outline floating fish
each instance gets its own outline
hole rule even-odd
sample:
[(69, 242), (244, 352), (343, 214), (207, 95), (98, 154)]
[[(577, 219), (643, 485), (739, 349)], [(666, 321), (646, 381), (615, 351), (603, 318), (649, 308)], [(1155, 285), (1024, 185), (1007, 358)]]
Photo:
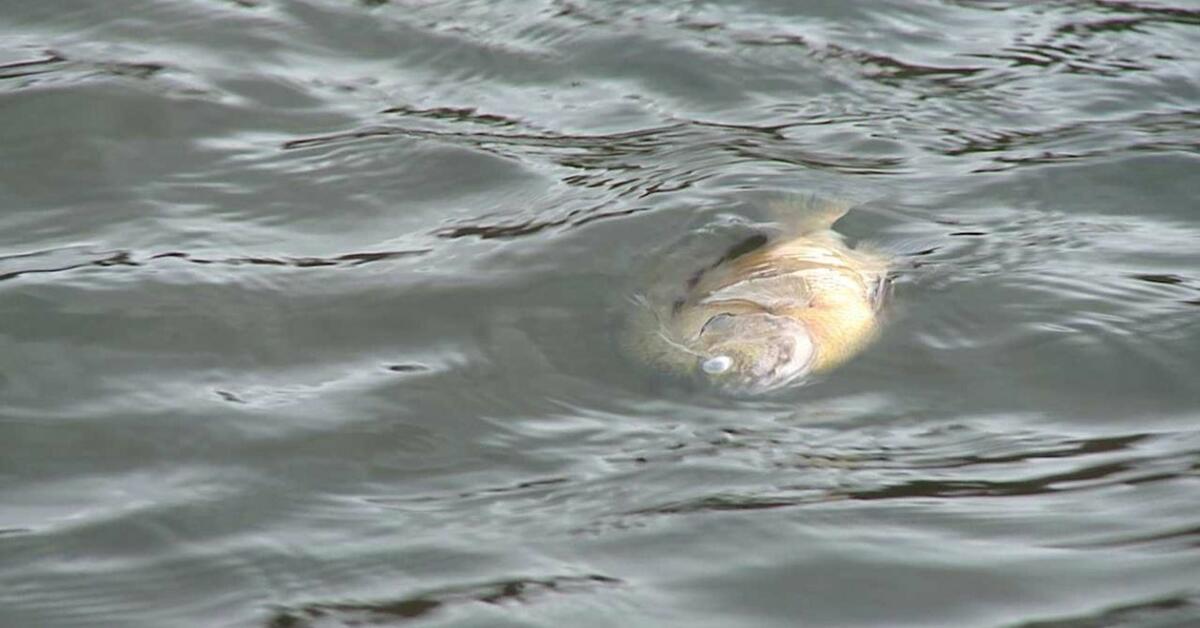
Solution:
[(756, 235), (740, 243), (713, 264), (696, 272), (669, 298), (670, 291), (656, 290), (639, 296), (623, 340), (627, 350), (657, 369), (709, 380), (718, 387), (735, 392), (760, 393), (798, 382), (810, 375), (830, 371), (859, 353), (878, 334), (880, 306), (885, 292), (888, 261), (884, 255), (847, 246), (831, 226), (847, 212), (849, 204), (807, 198), (776, 202), (770, 205), (783, 230), (780, 236)]

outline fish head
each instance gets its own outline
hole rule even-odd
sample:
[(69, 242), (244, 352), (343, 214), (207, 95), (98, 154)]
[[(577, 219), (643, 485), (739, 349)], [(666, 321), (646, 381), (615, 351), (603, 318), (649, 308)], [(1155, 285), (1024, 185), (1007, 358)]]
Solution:
[(713, 315), (705, 322), (696, 339), (699, 372), (718, 387), (735, 392), (759, 393), (781, 387), (806, 375), (813, 361), (815, 347), (808, 329), (802, 321), (765, 312), (739, 313), (721, 312)]

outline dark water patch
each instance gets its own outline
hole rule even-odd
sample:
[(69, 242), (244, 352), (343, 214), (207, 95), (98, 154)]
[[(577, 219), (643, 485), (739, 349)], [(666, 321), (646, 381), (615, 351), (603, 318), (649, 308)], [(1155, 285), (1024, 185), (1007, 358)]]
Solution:
[(931, 247), (919, 251), (908, 253), (902, 253), (903, 256), (910, 257), (922, 257), (932, 255), (939, 251), (939, 247)]
[(518, 497), (528, 495), (544, 495), (549, 488), (562, 487), (571, 483), (573, 479), (565, 477), (554, 477), (520, 481), (510, 485), (481, 487), (476, 490), (456, 493), (452, 495), (439, 495), (435, 494), (415, 496), (398, 497), (376, 496), (364, 498), (366, 502), (387, 507), (394, 507), (403, 508), (406, 504), (419, 503), (445, 503), (465, 499), (485, 498), (497, 496), (511, 496)]
[(638, 517), (819, 507), (836, 502), (859, 502), (929, 500), (1021, 499), (1071, 493), (1093, 493), (1116, 487), (1168, 484), (1191, 478), (1187, 465), (1197, 457), (1194, 451), (1176, 452), (1166, 456), (1150, 452), (1168, 439), (1154, 433), (1080, 439), (1038, 438), (1044, 443), (1038, 444), (1008, 436), (967, 431), (957, 439), (935, 445), (897, 445), (875, 448), (859, 447), (838, 450), (810, 432), (807, 437), (776, 430), (723, 430), (719, 438), (661, 442), (657, 451), (632, 452), (611, 461), (664, 472), (673, 467), (741, 469), (772, 473), (773, 485), (748, 492), (715, 494), (700, 487), (685, 492), (699, 494), (631, 510), (607, 521), (620, 521)]
[(93, 257), (95, 253), (73, 248), (19, 254), (0, 258), (0, 281), (8, 280), (29, 274), (52, 274), (90, 267), (138, 266), (142, 263), (133, 261), (128, 251), (100, 253), (100, 257), (74, 263), (65, 263), (67, 258)]
[[(1135, 467), (1127, 463), (1109, 463), (1070, 472), (1028, 479), (1001, 482), (976, 480), (916, 480), (872, 490), (850, 491), (845, 495), (848, 499), (869, 501), (874, 500), (901, 500), (917, 498), (935, 498), (944, 499), (990, 497), (1015, 497), (1040, 495), (1073, 490), (1083, 490), (1114, 484), (1132, 484), (1170, 479), (1177, 476), (1170, 474), (1150, 474), (1135, 478), (1126, 477)], [(1120, 480), (1109, 480), (1114, 476), (1122, 476)], [(1108, 480), (1105, 484), (1099, 480)]]
[(912, 89), (915, 84), (922, 84), (933, 91), (946, 90), (957, 92), (981, 90), (1002, 82), (1000, 77), (986, 75), (988, 68), (969, 66), (946, 66), (924, 65), (906, 61), (893, 56), (829, 42), (818, 43), (798, 34), (780, 34), (744, 32), (731, 34), (735, 44), (750, 46), (795, 46), (804, 51), (812, 59), (823, 62), (848, 62), (863, 79), (877, 82), (883, 85)]
[(126, 251), (99, 253), (99, 258), (59, 266), (55, 262), (69, 257), (90, 258), (98, 254), (88, 250), (77, 248), (68, 248), (0, 257), (0, 282), (31, 274), (53, 274), (91, 267), (141, 267), (159, 260), (179, 260), (198, 265), (253, 266), (265, 266), (303, 268), (346, 266), (351, 267), (377, 262), (416, 257), (430, 253), (431, 249), (402, 250), (343, 254), (327, 257), (228, 257), (224, 258), (202, 257), (179, 251), (139, 255)]
[(681, 502), (665, 504), (646, 509), (628, 512), (626, 516), (688, 515), (710, 513), (775, 510), (789, 508), (839, 499), (839, 496), (827, 495), (808, 498), (793, 498), (762, 496), (742, 496), (718, 495), (698, 498)]
[(468, 122), (487, 126), (508, 127), (525, 126), (520, 122), (501, 115), (481, 113), (475, 108), (462, 108), (440, 107), (421, 109), (410, 106), (394, 106), (384, 110), (383, 114), (395, 114), (455, 123)]
[[(1138, 19), (1177, 23), (1187, 25), (1200, 25), (1200, 10), (1181, 7), (1175, 7), (1164, 4), (1155, 4), (1143, 2), (1134, 2), (1115, 0), (1087, 0), (1083, 5), (1097, 10), (1103, 13), (1133, 15)], [(1071, 2), (1066, 4), (1070, 6), (1079, 3)]]
[[(1107, 50), (1088, 53), (1081, 50), (1081, 46), (1068, 43), (1046, 42), (1016, 43), (996, 54), (976, 53), (976, 57), (1004, 61), (1014, 66), (1032, 66), (1044, 69), (1052, 69), (1070, 74), (1105, 76), (1114, 77), (1130, 71), (1148, 71), (1152, 67), (1141, 62), (1135, 57), (1114, 56)], [(1068, 28), (1059, 33), (1075, 33)]]
[[(1022, 166), (1099, 159), (1110, 159), (1119, 154), (1157, 153), (1178, 151), (1195, 152), (1200, 146), (1200, 125), (1195, 110), (1140, 113), (1125, 119), (1087, 121), (1027, 130), (996, 128), (943, 128), (942, 153), (949, 156), (972, 155), (986, 155), (990, 163), (976, 167), (975, 172), (1000, 172)], [(1063, 148), (1064, 145), (1080, 147), (1076, 149)]]
[(477, 603), (499, 606), (536, 603), (540, 597), (553, 594), (572, 594), (587, 593), (624, 584), (620, 579), (595, 574), (579, 576), (560, 576), (545, 578), (519, 578), (443, 589), (415, 596), (374, 603), (314, 603), (291, 609), (279, 609), (266, 623), (267, 628), (299, 628), (322, 625), (333, 620), (342, 625), (394, 625), (422, 619), (449, 608)]
[(231, 392), (223, 390), (216, 390), (215, 393), (223, 400), (231, 403), (242, 404), (246, 404), (246, 401), (237, 395)]
[(399, 373), (417, 373), (429, 371), (429, 367), (422, 364), (410, 363), (408, 364), (390, 364), (385, 367), (389, 371)]
[(992, 441), (988, 435), (982, 434), (964, 440), (944, 444), (944, 449), (925, 446), (914, 446), (907, 448), (892, 448), (873, 457), (862, 458), (866, 464), (875, 468), (891, 468), (920, 469), (929, 468), (952, 469), (992, 465), (1008, 465), (1016, 463), (1063, 458), (1072, 458), (1103, 453), (1126, 451), (1155, 438), (1156, 434), (1133, 434), (1095, 438), (1059, 440), (1049, 439), (1045, 442), (1022, 440), (1008, 444), (1007, 448), (1019, 450), (1011, 453), (1002, 453), (995, 451), (984, 453), (956, 454), (953, 450), (965, 448), (992, 449), (999, 448), (1000, 444)]
[(1133, 279), (1146, 282), (1167, 285), (1180, 285), (1185, 283), (1184, 279), (1176, 275), (1166, 274), (1145, 274), (1141, 275), (1132, 275)]
[(538, 233), (546, 229), (566, 224), (568, 221), (564, 219), (544, 222), (528, 222), (523, 224), (511, 225), (480, 226), (470, 225), (443, 229), (437, 233), (438, 237), (453, 239), (467, 237), (478, 237), (482, 239), (511, 238), (534, 234)]
[(459, 494), (459, 497), (465, 498), (474, 497), (478, 495), (520, 493), (528, 491), (531, 489), (538, 489), (565, 484), (571, 479), (559, 477), (522, 481), (511, 486), (486, 488), (478, 492), (465, 493)]
[[(315, 137), (311, 137), (285, 141), (280, 145), (283, 150), (303, 149), (328, 145), (369, 138), (404, 134), (407, 130), (395, 128), (370, 128), (351, 132), (339, 133)], [(409, 132), (415, 135), (420, 134), (415, 132)]]
[(12, 62), (0, 65), (0, 80), (18, 78), (55, 71), (57, 66), (65, 62), (65, 58), (51, 51), (46, 51), (42, 58), (32, 60)]
[(1177, 595), (1160, 597), (1134, 603), (1111, 606), (1094, 613), (1046, 620), (1037, 620), (1012, 624), (1012, 628), (1115, 628), (1127, 626), (1185, 627), (1192, 624), (1200, 608), (1200, 594), (1189, 591)]
[(650, 207), (639, 207), (601, 212), (598, 207), (574, 209), (567, 212), (564, 218), (545, 221), (531, 221), (520, 224), (496, 225), (463, 225), (441, 229), (434, 234), (440, 238), (453, 239), (468, 237), (477, 237), (484, 240), (493, 239), (507, 239), (537, 234), (545, 230), (563, 226), (579, 227), (601, 220), (627, 217), (643, 211), (648, 211)]
[(1088, 540), (1070, 543), (1065, 546), (1084, 549), (1091, 548), (1118, 548), (1149, 549), (1157, 551), (1188, 551), (1200, 549), (1200, 526), (1187, 527), (1137, 535)]
[(280, 258), (260, 257), (201, 258), (182, 252), (169, 252), (150, 255), (147, 259), (176, 259), (202, 265), (211, 264), (237, 266), (245, 265), (256, 266), (276, 266), (304, 268), (346, 266), (353, 267), (371, 263), (422, 256), (432, 252), (432, 249), (413, 249), (373, 252), (351, 253), (325, 257), (284, 257)]
[(41, 58), (0, 65), (0, 81), (21, 79), (15, 83), (7, 85), (0, 83), (0, 88), (24, 90), (106, 78), (131, 79), (143, 81), (155, 78), (160, 74), (174, 69), (163, 63), (153, 62), (79, 58), (82, 53), (76, 54), (46, 49)]

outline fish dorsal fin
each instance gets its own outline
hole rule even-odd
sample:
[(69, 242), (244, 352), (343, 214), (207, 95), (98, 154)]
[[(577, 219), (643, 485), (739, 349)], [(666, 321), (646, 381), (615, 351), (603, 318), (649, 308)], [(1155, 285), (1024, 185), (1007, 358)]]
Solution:
[(794, 195), (768, 202), (768, 208), (772, 219), (780, 223), (788, 234), (797, 236), (830, 230), (834, 224), (848, 212), (852, 205), (849, 201), (837, 199), (825, 199), (812, 195)]
[(753, 278), (749, 278), (715, 290), (701, 299), (700, 304), (709, 304), (727, 301), (742, 301), (757, 304), (770, 311), (806, 307), (811, 298), (807, 282), (795, 272)]
[(713, 265), (713, 267), (735, 260), (759, 249), (768, 243), (768, 237), (763, 234), (756, 234), (744, 239), (728, 249), (726, 253), (716, 262)]

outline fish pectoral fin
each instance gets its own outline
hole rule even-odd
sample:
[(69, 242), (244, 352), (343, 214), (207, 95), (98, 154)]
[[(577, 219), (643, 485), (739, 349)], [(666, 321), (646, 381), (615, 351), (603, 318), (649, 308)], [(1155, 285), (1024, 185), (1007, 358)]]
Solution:
[(880, 312), (891, 297), (892, 293), (892, 285), (890, 277), (886, 273), (882, 273), (877, 276), (876, 282), (868, 286), (869, 291), (868, 296), (869, 301), (876, 313)]
[(806, 307), (812, 302), (812, 296), (807, 283), (804, 279), (793, 274), (786, 274), (746, 279), (711, 292), (701, 300), (702, 305), (727, 301), (743, 301), (756, 304), (769, 311), (775, 311), (785, 309), (798, 309)]

